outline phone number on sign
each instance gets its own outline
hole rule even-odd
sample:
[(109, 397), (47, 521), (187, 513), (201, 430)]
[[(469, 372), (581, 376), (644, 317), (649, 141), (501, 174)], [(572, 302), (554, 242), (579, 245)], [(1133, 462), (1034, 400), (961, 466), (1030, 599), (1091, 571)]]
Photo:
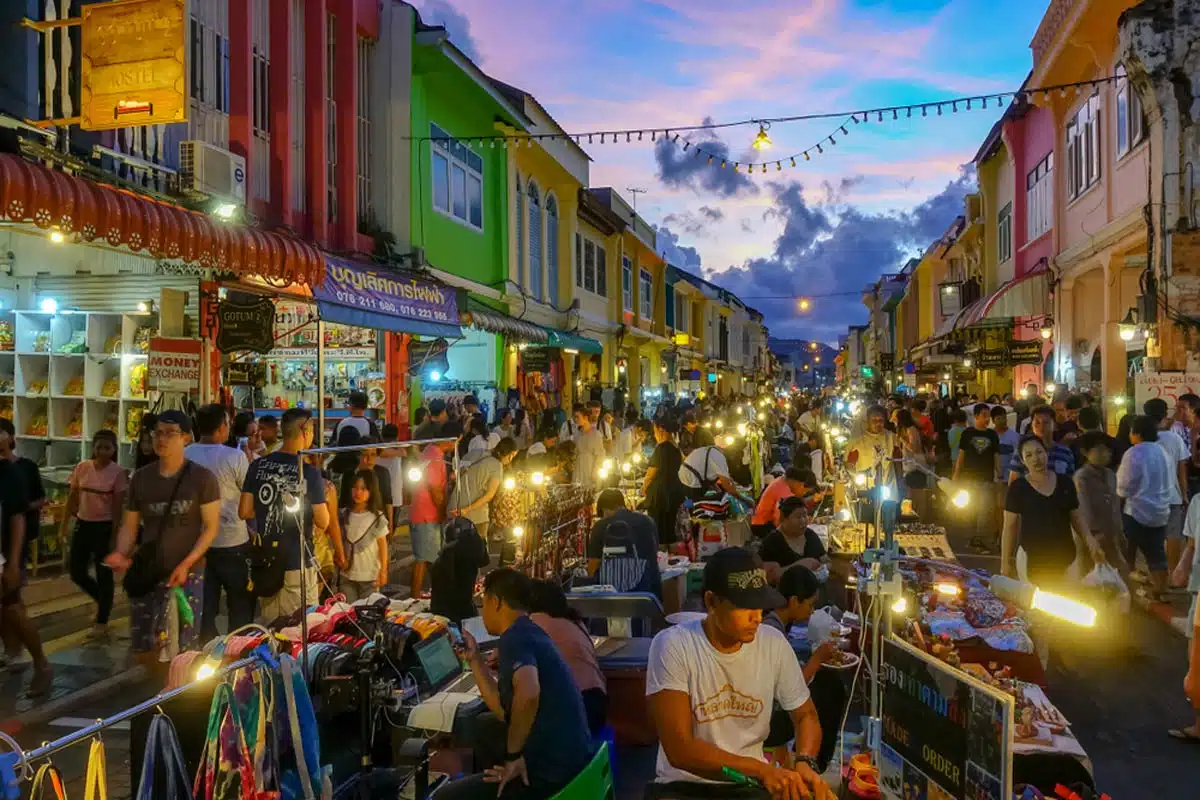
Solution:
[(353, 293), (335, 290), (333, 294), (336, 301), (349, 306), (360, 307), (392, 315), (454, 324), (458, 323), (457, 316), (442, 309), (411, 305), (406, 303), (380, 299)]

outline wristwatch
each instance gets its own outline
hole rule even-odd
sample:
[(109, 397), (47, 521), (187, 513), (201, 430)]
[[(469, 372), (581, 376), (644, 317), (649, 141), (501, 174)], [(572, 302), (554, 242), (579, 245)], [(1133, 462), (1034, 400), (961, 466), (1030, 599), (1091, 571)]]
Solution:
[(509, 763), (517, 760), (523, 757), (523, 749), (514, 753), (512, 752), (506, 752), (504, 759), (505, 763)]
[(796, 763), (801, 764), (802, 763), (806, 765), (816, 774), (820, 775), (821, 771), (815, 758), (811, 756), (797, 753), (795, 755)]

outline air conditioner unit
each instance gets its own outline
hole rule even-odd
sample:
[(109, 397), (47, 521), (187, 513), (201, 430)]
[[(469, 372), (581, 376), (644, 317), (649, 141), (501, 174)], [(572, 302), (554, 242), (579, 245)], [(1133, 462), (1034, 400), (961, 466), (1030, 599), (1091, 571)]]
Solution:
[(186, 193), (200, 194), (208, 198), (226, 200), (244, 206), (246, 199), (246, 167), (245, 158), (224, 149), (199, 140), (188, 140), (180, 143), (181, 190)]

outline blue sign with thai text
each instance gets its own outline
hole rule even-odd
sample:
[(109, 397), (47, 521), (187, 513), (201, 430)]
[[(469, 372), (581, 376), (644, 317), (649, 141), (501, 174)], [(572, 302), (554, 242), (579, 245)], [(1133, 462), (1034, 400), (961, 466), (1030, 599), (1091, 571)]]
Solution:
[[(335, 321), (394, 330), (411, 330), (417, 322), (414, 332), (424, 332), (425, 326), (459, 326), (458, 300), (456, 290), (403, 272), (394, 272), (362, 266), (334, 258), (327, 258), (326, 278), (323, 283), (313, 289), (314, 297), (322, 307), (322, 317)], [(356, 313), (357, 320), (339, 319), (344, 316), (336, 306)]]

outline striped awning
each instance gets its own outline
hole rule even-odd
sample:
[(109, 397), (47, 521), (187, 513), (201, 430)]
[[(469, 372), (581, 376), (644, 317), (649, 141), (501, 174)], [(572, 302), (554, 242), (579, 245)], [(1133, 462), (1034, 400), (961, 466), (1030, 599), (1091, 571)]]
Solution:
[(512, 341), (536, 344), (545, 344), (549, 342), (550, 331), (538, 325), (512, 317), (499, 311), (488, 309), (481, 304), (468, 300), (468, 310), (462, 315), (463, 323), (480, 330), (503, 335)]
[(994, 292), (969, 307), (971, 312), (960, 327), (969, 327), (986, 321), (1045, 315), (1051, 313), (1049, 301), (1049, 267), (1043, 260), (1026, 273), (1003, 284)]

